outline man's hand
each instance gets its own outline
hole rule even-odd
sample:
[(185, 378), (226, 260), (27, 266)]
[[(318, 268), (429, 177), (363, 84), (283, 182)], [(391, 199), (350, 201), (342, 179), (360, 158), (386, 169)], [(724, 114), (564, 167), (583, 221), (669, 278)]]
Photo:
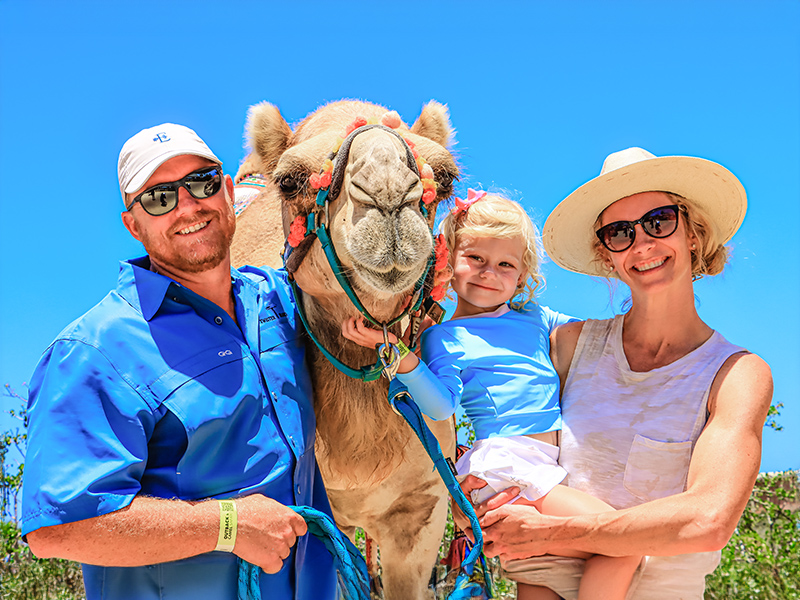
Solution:
[(267, 573), (277, 573), (282, 567), (283, 562), (289, 555), (298, 538), (307, 532), (306, 522), (301, 516), (285, 506), (260, 494), (253, 495), (236, 499), (238, 523), (238, 529), (234, 552), (239, 557), (262, 568)]

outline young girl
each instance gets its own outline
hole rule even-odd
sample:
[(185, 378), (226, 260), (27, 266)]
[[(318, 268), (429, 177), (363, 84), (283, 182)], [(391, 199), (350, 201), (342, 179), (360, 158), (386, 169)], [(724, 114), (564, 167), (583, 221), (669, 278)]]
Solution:
[[(551, 331), (559, 324), (574, 320), (535, 303), (532, 296), (541, 279), (539, 273), (540, 252), (535, 227), (521, 206), (500, 196), (470, 191), (470, 195), (445, 218), (441, 227), (450, 254), (451, 286), (457, 296), (457, 306), (451, 320), (428, 329), (422, 337), (422, 362), (413, 353), (403, 357), (397, 374), (425, 415), (437, 420), (452, 417), (459, 402), (474, 425), (477, 440), (455, 465), (460, 475), (472, 474), (488, 482), (486, 487), (473, 491), (472, 500), (476, 504), (513, 485), (522, 490), (514, 501), (534, 506), (540, 513), (564, 516), (613, 510), (609, 505), (584, 493), (560, 484), (567, 472), (558, 465), (557, 431), (561, 428), (558, 376), (549, 357)], [(578, 599), (624, 599), (640, 558), (574, 554), (587, 559)], [(351, 319), (342, 324), (343, 336), (369, 348), (383, 342), (383, 334), (367, 327), (361, 319)], [(519, 600), (541, 600), (559, 598), (547, 588), (518, 584)]]

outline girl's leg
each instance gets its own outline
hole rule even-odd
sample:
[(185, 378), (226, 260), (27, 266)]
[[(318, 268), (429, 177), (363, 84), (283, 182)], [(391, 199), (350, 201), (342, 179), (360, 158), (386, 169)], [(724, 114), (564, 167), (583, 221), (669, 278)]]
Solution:
[(517, 583), (517, 600), (560, 600), (560, 596), (558, 594), (546, 587), (528, 585), (528, 584)]
[[(624, 600), (635, 571), (641, 560), (641, 556), (612, 557), (576, 552), (568, 555), (587, 559), (585, 569), (580, 585), (578, 600)], [(533, 506), (543, 514), (558, 516), (598, 513), (614, 510), (610, 505), (590, 495), (563, 485), (558, 485), (547, 494), (533, 503), (519, 498), (517, 502)]]

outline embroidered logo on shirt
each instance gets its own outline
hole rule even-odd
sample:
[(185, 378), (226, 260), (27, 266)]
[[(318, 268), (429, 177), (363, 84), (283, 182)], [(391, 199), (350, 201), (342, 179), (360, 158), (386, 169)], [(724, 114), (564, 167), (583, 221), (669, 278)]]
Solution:
[(276, 306), (270, 305), (264, 309), (272, 314), (266, 316), (259, 319), (260, 324), (262, 324), (280, 319), (283, 319), (287, 317), (287, 312), (279, 311)]
[(162, 132), (157, 134), (155, 138), (153, 138), (153, 141), (164, 142), (170, 141), (169, 137), (166, 133)]
[(218, 354), (221, 357), (229, 356), (233, 355), (232, 351), (230, 350), (225, 350), (218, 352)]

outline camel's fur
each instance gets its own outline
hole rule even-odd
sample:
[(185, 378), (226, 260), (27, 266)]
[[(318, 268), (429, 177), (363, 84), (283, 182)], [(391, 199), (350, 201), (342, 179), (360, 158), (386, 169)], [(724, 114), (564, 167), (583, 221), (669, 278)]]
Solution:
[[(447, 507), (446, 491), (412, 430), (387, 404), (385, 380), (367, 384), (350, 378), (335, 369), (309, 341), (309, 356), (317, 421), (317, 455), (337, 522), (349, 535), (357, 525), (375, 539), (380, 547), (386, 598), (390, 600), (424, 598), (444, 526)], [(426, 224), (414, 199), (421, 195), (421, 183), (405, 165), (403, 145), (389, 133), (375, 129), (358, 135), (353, 141), (341, 194), (330, 206), (330, 231), (338, 254), (363, 304), (378, 320), (387, 320), (399, 313), (433, 246), (429, 228), (433, 224), (435, 205), (450, 194), (457, 168), (446, 147), (451, 143), (452, 130), (445, 106), (431, 101), (411, 128), (401, 125), (399, 131), (412, 142), (433, 169), (440, 186)], [(307, 183), (309, 175), (318, 171), (336, 139), (356, 117), (381, 117), (387, 109), (358, 101), (343, 101), (326, 105), (309, 115), (292, 131), (274, 106), (264, 103), (251, 108), (248, 119), (248, 135), (253, 152), (236, 177), (257, 166), (271, 183), (266, 192), (240, 215), (233, 247), (234, 261), (273, 264), (285, 237), (272, 234), (280, 205), (284, 234), (297, 214), (306, 214), (314, 204), (314, 192)], [(324, 346), (346, 364), (357, 366), (375, 363), (376, 354), (341, 337), (341, 321), (357, 313), (331, 272), (319, 243), (314, 243), (296, 274), (311, 329)], [(455, 448), (452, 422), (428, 422), (449, 456)], [(265, 220), (270, 232), (263, 236), (256, 227)]]

